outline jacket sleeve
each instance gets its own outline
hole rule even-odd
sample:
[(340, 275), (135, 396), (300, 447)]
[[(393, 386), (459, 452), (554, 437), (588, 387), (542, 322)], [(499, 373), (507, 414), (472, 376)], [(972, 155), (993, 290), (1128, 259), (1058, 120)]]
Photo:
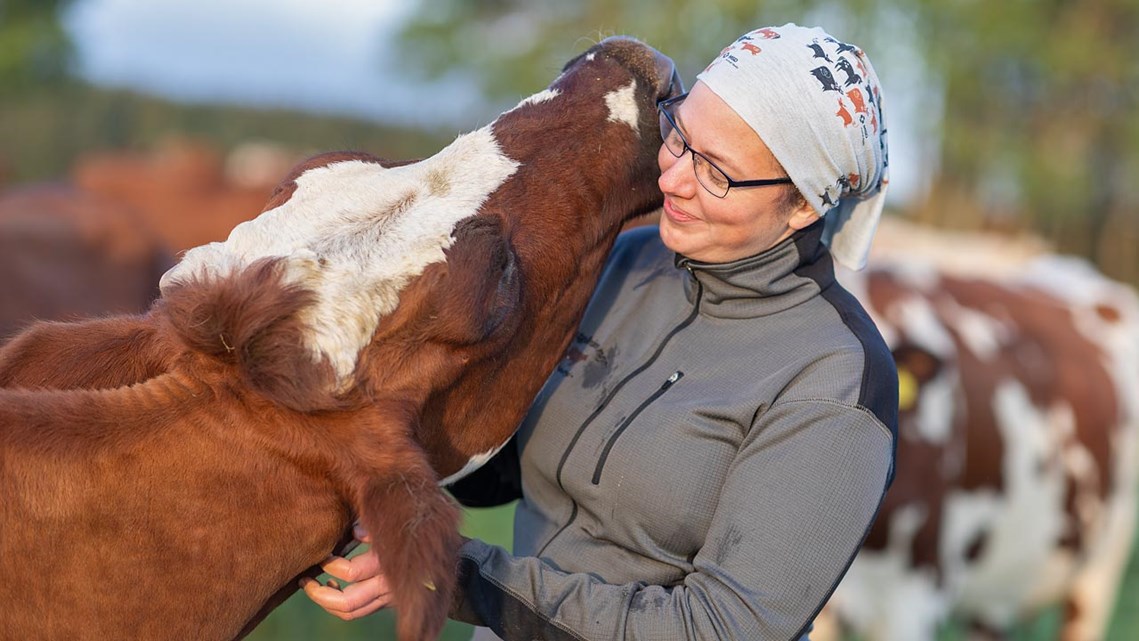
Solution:
[(892, 466), (892, 436), (868, 410), (826, 401), (801, 401), (776, 404), (763, 414), (741, 446), (722, 491), (706, 541), (693, 560), (693, 569), (678, 585), (616, 584), (605, 582), (603, 566), (588, 574), (561, 572), (551, 558), (515, 557), (502, 549), (473, 539), (461, 551), (461, 593), (452, 612), (453, 618), (489, 627), (506, 641), (535, 639), (609, 640), (746, 639), (782, 641), (801, 638), (854, 558), (882, 501)]
[(483, 508), (503, 505), (522, 497), (519, 455), (517, 447), (517, 437), (513, 437), (491, 460), (474, 472), (450, 485), (445, 488), (465, 507)]

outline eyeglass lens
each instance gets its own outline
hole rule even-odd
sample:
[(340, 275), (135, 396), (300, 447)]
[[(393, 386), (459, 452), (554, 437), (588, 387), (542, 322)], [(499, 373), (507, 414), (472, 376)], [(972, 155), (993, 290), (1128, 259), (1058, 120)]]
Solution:
[(660, 125), (662, 138), (666, 147), (675, 157), (679, 158), (687, 151), (691, 153), (696, 176), (701, 185), (712, 194), (718, 197), (723, 197), (727, 194), (729, 187), (729, 179), (723, 172), (700, 154), (691, 148), (678, 129), (673, 123), (674, 116), (663, 107), (660, 110)]

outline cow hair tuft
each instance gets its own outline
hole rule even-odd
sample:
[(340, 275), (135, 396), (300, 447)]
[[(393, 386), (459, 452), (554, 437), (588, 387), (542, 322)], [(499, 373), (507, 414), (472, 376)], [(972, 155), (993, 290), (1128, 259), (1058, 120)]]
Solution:
[(304, 339), (310, 330), (299, 314), (315, 302), (316, 294), (298, 285), (286, 283), (283, 278), (284, 266), (280, 259), (262, 259), (227, 277), (201, 277), (178, 283), (165, 292), (157, 307), (189, 349), (227, 363), (236, 365), (243, 379), (254, 389), (272, 401), (298, 411), (313, 411), (337, 408), (341, 404), (333, 394), (335, 375), (327, 359), (317, 360)]

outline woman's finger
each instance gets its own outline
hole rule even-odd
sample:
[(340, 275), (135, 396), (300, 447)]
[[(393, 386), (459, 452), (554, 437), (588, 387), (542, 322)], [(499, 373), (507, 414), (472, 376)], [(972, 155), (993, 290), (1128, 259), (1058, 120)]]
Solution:
[(379, 575), (380, 571), (378, 558), (369, 550), (350, 558), (334, 556), (328, 558), (321, 566), (324, 572), (344, 581), (355, 583)]
[(382, 577), (378, 576), (350, 585), (342, 589), (321, 584), (315, 580), (307, 578), (301, 581), (301, 586), (308, 597), (328, 612), (344, 620), (352, 620), (375, 612), (390, 604), (390, 596)]

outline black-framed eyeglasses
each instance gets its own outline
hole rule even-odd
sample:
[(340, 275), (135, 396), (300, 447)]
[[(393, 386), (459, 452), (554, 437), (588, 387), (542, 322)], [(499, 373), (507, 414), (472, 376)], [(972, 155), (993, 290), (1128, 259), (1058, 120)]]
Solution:
[(691, 152), (695, 174), (699, 183), (711, 194), (719, 198), (724, 198), (732, 187), (758, 187), (793, 183), (789, 177), (738, 181), (731, 178), (708, 158), (692, 148), (676, 124), (672, 110), (689, 95), (686, 93), (658, 102), (657, 108), (660, 114), (660, 124), (661, 134), (664, 145), (674, 157), (680, 158), (687, 152)]

